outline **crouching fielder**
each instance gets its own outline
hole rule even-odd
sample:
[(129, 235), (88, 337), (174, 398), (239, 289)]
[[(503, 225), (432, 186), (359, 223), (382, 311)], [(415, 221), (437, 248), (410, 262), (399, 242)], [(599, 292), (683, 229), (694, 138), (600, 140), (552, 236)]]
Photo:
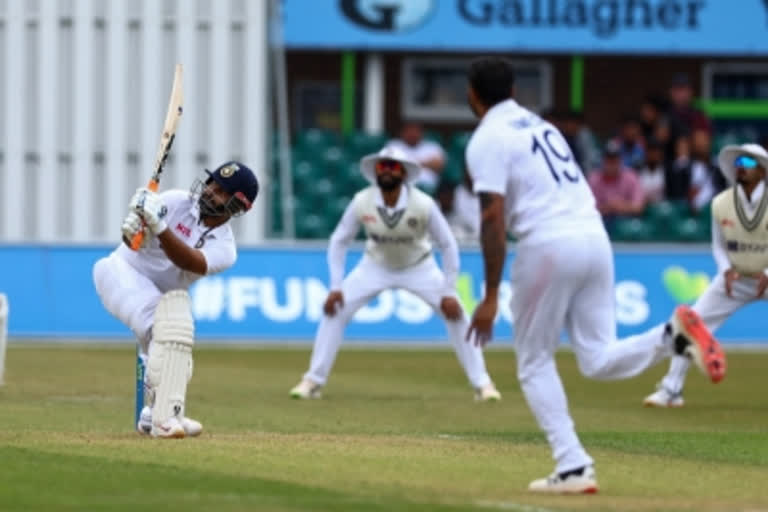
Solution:
[(124, 240), (130, 240), (138, 231), (145, 230), (144, 245), (136, 252), (123, 243), (107, 257), (99, 260), (93, 270), (96, 289), (106, 309), (131, 329), (137, 338), (145, 379), (147, 406), (139, 407), (138, 402), (144, 398), (143, 393), (137, 396), (137, 409), (142, 411), (136, 425), (139, 432), (158, 437), (171, 438), (200, 435), (202, 424), (185, 416), (185, 397), (187, 384), (192, 374), (192, 352), (194, 329), (187, 289), (200, 277), (220, 272), (232, 266), (236, 259), (236, 246), (228, 220), (249, 210), (258, 193), (258, 182), (252, 170), (237, 162), (228, 162), (194, 182), (191, 191), (171, 190), (158, 194), (145, 188), (138, 189), (130, 202), (130, 210), (122, 226)]
[[(712, 225), (713, 253), (719, 273), (692, 308), (700, 317), (709, 330), (714, 332), (737, 310), (754, 301), (768, 299), (768, 237), (768, 190), (768, 152), (757, 144), (729, 145), (722, 149), (718, 158), (720, 168), (731, 186), (712, 200)], [(682, 391), (690, 360), (682, 356), (673, 356), (669, 370), (658, 386), (656, 391), (644, 399), (644, 406), (663, 407), (682, 407), (684, 403)]]
[[(316, 336), (309, 370), (289, 394), (294, 398), (319, 398), (321, 387), (325, 385), (341, 343), (344, 329), (355, 313), (381, 291), (392, 288), (404, 289), (418, 296), (445, 318), (447, 329), (459, 361), (476, 393), (476, 399), (485, 401), (501, 399), (487, 372), (481, 348), (463, 342), (469, 321), (458, 301), (455, 286), (459, 265), (458, 247), (446, 221), (433, 199), (410, 184), (415, 181), (420, 170), (419, 165), (408, 160), (400, 150), (389, 147), (361, 159), (361, 172), (372, 185), (357, 193), (343, 215), (330, 240), (328, 254), (331, 290), (324, 305), (324, 312)], [(364, 257), (342, 282), (347, 246), (363, 225), (367, 238)], [(445, 272), (441, 271), (433, 257), (430, 236), (441, 250)]]

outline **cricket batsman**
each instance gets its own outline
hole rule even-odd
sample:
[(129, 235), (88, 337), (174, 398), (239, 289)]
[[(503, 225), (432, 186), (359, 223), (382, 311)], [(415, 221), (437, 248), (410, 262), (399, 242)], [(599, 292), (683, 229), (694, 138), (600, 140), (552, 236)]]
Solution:
[(130, 201), (128, 213), (122, 225), (123, 241), (130, 241), (136, 233), (144, 229), (145, 235), (142, 247), (135, 252), (122, 243), (108, 256), (95, 263), (93, 273), (96, 290), (105, 308), (133, 331), (140, 347), (140, 358), (144, 365), (144, 381), (147, 401), (137, 421), (137, 431), (161, 438), (180, 438), (199, 435), (203, 430), (200, 423), (185, 416), (185, 397), (187, 384), (192, 375), (193, 363), (194, 326), (187, 289), (199, 278), (224, 271), (235, 263), (237, 251), (229, 220), (248, 211), (257, 197), (259, 186), (255, 174), (242, 163), (230, 161), (194, 181), (191, 191), (169, 190), (159, 194), (140, 187)]
[[(714, 332), (737, 310), (754, 301), (767, 299), (768, 278), (768, 196), (767, 192), (768, 152), (758, 144), (726, 145), (718, 155), (718, 164), (731, 186), (712, 199), (712, 249), (718, 271), (717, 275), (692, 308), (700, 317), (709, 330)], [(683, 356), (672, 356), (669, 370), (658, 386), (656, 391), (645, 398), (643, 405), (657, 407), (682, 407), (684, 403), (682, 391), (690, 360)]]
[[(384, 290), (394, 288), (407, 290), (421, 298), (443, 317), (457, 357), (475, 392), (475, 399), (482, 401), (500, 400), (501, 396), (487, 373), (481, 348), (463, 342), (469, 321), (458, 300), (455, 285), (459, 267), (458, 247), (445, 218), (432, 198), (413, 186), (421, 169), (419, 164), (408, 160), (400, 149), (387, 147), (361, 159), (361, 172), (372, 185), (357, 193), (345, 211), (330, 240), (328, 251), (331, 290), (324, 304), (324, 315), (319, 324), (308, 371), (290, 393), (293, 398), (320, 398), (340, 346), (345, 327), (359, 309)], [(347, 247), (362, 226), (367, 237), (364, 255), (358, 265), (344, 279), (344, 269)], [(434, 258), (431, 239), (441, 250), (444, 271), (439, 268)]]

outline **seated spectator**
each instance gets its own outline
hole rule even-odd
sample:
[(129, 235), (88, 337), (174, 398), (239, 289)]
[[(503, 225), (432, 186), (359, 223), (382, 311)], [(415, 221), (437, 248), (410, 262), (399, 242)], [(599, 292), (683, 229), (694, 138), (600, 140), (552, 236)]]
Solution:
[(691, 171), (692, 163), (690, 137), (686, 136), (681, 136), (676, 140), (674, 158), (670, 164), (666, 178), (666, 195), (668, 200), (680, 200), (689, 201), (689, 195), (691, 187)]
[(443, 179), (439, 185), (436, 193), (438, 204), (446, 218), (456, 239), (459, 244), (470, 244), (478, 242), (480, 231), (480, 205), (478, 196), (473, 192), (470, 174), (465, 171), (462, 183), (457, 186), (452, 182)]
[(645, 163), (637, 174), (644, 191), (645, 198), (647, 203), (653, 203), (661, 201), (666, 198), (666, 181), (667, 167), (664, 161), (664, 147), (662, 143), (656, 139), (652, 138), (647, 143), (645, 155)]
[(576, 111), (572, 110), (563, 114), (560, 128), (575, 158), (585, 173), (591, 169), (600, 165), (601, 157), (594, 135), (587, 125), (585, 124), (583, 114)]
[(620, 145), (621, 157), (622, 162), (625, 166), (637, 169), (641, 167), (644, 161), (644, 141), (641, 126), (639, 119), (633, 116), (625, 116), (622, 121), (619, 135), (616, 139)]
[(702, 129), (698, 129), (693, 132), (691, 139), (691, 181), (689, 195), (690, 204), (693, 211), (699, 211), (708, 204), (718, 191), (725, 188), (724, 180), (717, 184), (717, 177), (721, 175), (718, 168), (713, 163), (711, 152), (711, 138), (708, 131)]
[(607, 226), (620, 217), (639, 215), (644, 211), (645, 199), (642, 186), (635, 172), (631, 169), (622, 165), (621, 156), (621, 147), (617, 141), (611, 140), (605, 146), (602, 166), (589, 174), (589, 183), (595, 197), (597, 206)]
[(644, 98), (640, 106), (639, 116), (642, 134), (645, 140), (656, 139), (660, 142), (665, 142), (664, 138), (659, 136), (661, 131), (667, 127), (668, 123), (665, 113), (667, 109), (666, 102), (663, 97), (655, 94), (650, 94)]
[(428, 189), (434, 190), (445, 165), (445, 152), (439, 143), (423, 139), (423, 127), (417, 122), (406, 122), (401, 129), (399, 139), (394, 139), (386, 145), (396, 147), (402, 151), (408, 159), (417, 162), (422, 166), (422, 170), (416, 183)]

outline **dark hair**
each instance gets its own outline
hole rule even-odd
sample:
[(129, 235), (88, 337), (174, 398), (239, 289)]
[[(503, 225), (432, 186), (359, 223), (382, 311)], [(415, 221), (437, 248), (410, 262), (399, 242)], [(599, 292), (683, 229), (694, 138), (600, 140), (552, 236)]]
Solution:
[(499, 57), (482, 57), (472, 61), (469, 68), (468, 77), (469, 83), (478, 98), (486, 107), (490, 107), (502, 101), (509, 99), (512, 95), (512, 88), (514, 84), (514, 71), (511, 63), (506, 59)]

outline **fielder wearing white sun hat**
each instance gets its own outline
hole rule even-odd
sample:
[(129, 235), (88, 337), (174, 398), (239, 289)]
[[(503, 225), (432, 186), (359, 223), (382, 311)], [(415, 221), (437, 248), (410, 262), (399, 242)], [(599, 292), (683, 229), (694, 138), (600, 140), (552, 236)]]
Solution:
[(403, 151), (395, 147), (386, 146), (377, 153), (370, 154), (362, 158), (360, 166), (362, 175), (372, 184), (377, 184), (376, 177), (376, 163), (381, 160), (391, 160), (396, 161), (402, 164), (405, 170), (406, 176), (404, 181), (407, 183), (412, 183), (416, 181), (421, 171), (421, 166), (417, 163), (409, 160)]
[(749, 156), (757, 160), (759, 165), (768, 172), (768, 152), (762, 146), (752, 143), (739, 145), (730, 145), (723, 147), (718, 156), (718, 163), (723, 175), (727, 180), (729, 184), (734, 184), (736, 180), (736, 170), (735, 161), (738, 156)]

